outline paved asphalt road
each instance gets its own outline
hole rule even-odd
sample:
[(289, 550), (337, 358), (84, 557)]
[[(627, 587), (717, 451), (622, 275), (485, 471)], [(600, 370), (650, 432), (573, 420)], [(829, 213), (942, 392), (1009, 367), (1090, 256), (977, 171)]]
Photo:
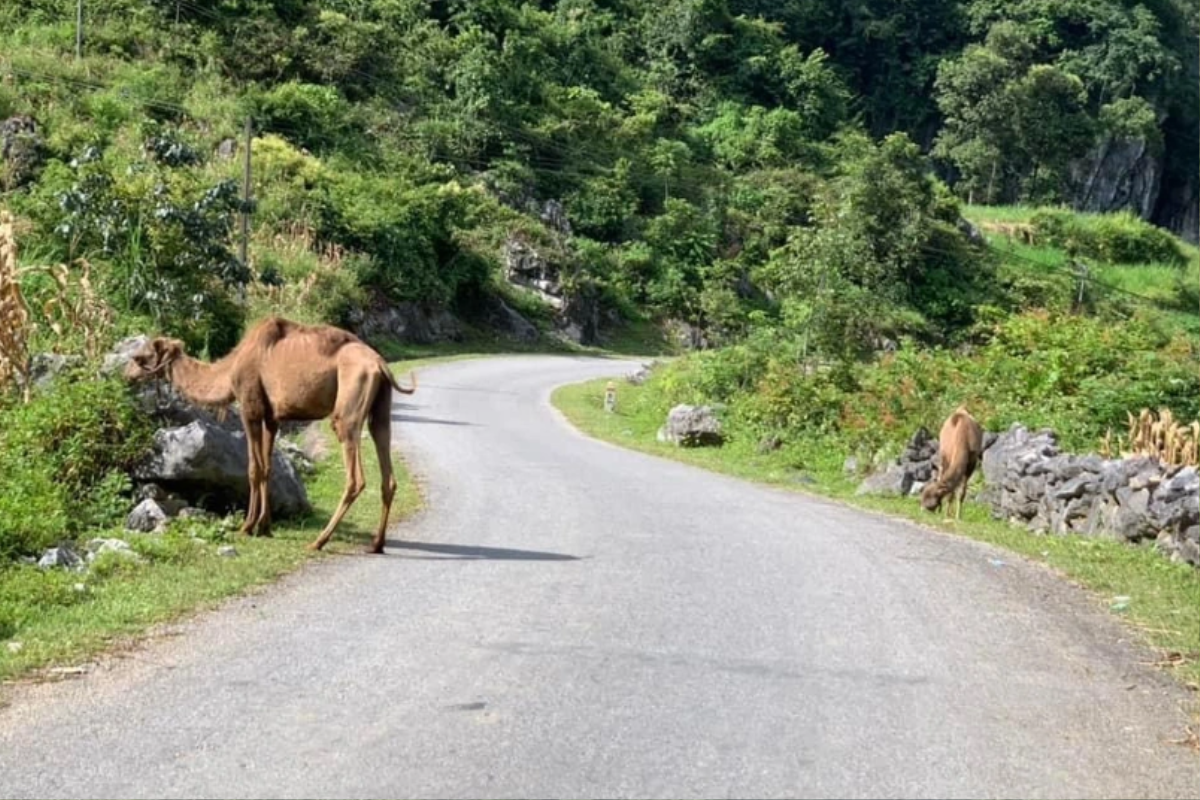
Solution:
[[(1164, 740), (1180, 735), (1184, 695), (1144, 668), (1116, 625), (1073, 589), (1042, 570), (969, 542), (797, 495), (760, 487), (590, 441), (567, 427), (547, 404), (553, 385), (631, 370), (630, 363), (577, 358), (517, 357), (448, 364), (423, 371), (420, 392), (396, 407), (398, 441), (427, 486), (428, 509), (392, 532), (386, 557), (342, 557), (317, 564), (262, 595), (235, 601), (78, 680), (17, 690), (0, 716), (0, 795), (7, 797), (1083, 797), (1194, 797), (1200, 794), (1200, 757)], [(374, 485), (360, 502), (378, 502)]]

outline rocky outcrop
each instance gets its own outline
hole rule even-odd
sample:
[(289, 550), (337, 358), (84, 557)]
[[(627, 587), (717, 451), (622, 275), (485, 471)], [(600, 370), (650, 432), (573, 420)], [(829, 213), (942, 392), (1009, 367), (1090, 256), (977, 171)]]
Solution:
[(681, 320), (668, 320), (664, 325), (664, 332), (667, 337), (675, 342), (681, 350), (701, 350), (708, 349), (711, 344), (705, 331), (701, 328)]
[(1073, 206), (1080, 211), (1108, 212), (1129, 209), (1145, 219), (1150, 219), (1156, 208), (1162, 181), (1162, 161), (1160, 156), (1152, 152), (1149, 144), (1146, 140), (1107, 139), (1095, 147), (1092, 152), (1072, 165), (1071, 175), (1075, 188)]
[[(564, 286), (560, 267), (551, 255), (521, 234), (513, 234), (506, 239), (503, 250), (505, 279), (511, 284), (533, 294), (553, 309), (555, 329), (559, 335), (579, 344), (592, 345), (599, 342), (601, 323), (601, 305), (598, 291), (589, 283), (573, 287), (569, 292)], [(548, 223), (569, 231), (569, 225), (560, 207), (547, 207)]]
[(34, 355), (30, 360), (30, 382), (35, 389), (46, 390), (63, 375), (86, 364), (84, 357), (77, 355), (66, 355), (54, 353), (40, 353)]
[(902, 496), (919, 493), (923, 487), (932, 477), (935, 461), (938, 451), (938, 441), (932, 437), (926, 428), (921, 427), (912, 436), (899, 457), (883, 469), (870, 475), (861, 482), (855, 493), (861, 495), (898, 495)]
[(642, 363), (636, 370), (624, 376), (628, 383), (637, 386), (644, 384), (649, 379), (658, 362)]
[(130, 512), (126, 519), (125, 529), (148, 533), (163, 529), (171, 515), (156, 500), (149, 498), (145, 498)]
[[(1114, 537), (1131, 543), (1153, 538), (1158, 548), (1171, 558), (1200, 566), (1200, 478), (1195, 467), (1170, 466), (1146, 456), (1113, 461), (1097, 455), (1061, 454), (1055, 433), (1048, 429), (1032, 431), (1016, 423), (1005, 432), (985, 432), (981, 465), (982, 485), (975, 498), (991, 507), (993, 515), (1040, 533)], [(938, 444), (923, 427), (912, 437), (901, 456), (860, 483), (857, 494), (916, 495), (931, 477)], [(980, 486), (976, 477), (971, 486)]]
[(519, 235), (510, 235), (506, 240), (503, 248), (504, 276), (509, 283), (535, 292), (545, 302), (557, 310), (561, 310), (564, 304), (563, 293), (559, 268), (526, 237)]
[(1197, 244), (1200, 239), (1200, 188), (1195, 177), (1172, 176), (1174, 180), (1170, 181), (1160, 196), (1159, 206), (1154, 219), (1155, 223), (1172, 231), (1191, 244)]
[(674, 407), (670, 410), (665, 425), (658, 431), (658, 440), (672, 443), (681, 447), (718, 446), (724, 442), (720, 421), (710, 406), (694, 406), (682, 404)]
[(485, 300), (480, 315), (486, 324), (500, 333), (521, 342), (531, 343), (537, 341), (540, 337), (540, 331), (535, 325), (514, 309), (500, 297), (492, 295)]
[(1194, 244), (1200, 235), (1200, 184), (1194, 174), (1184, 170), (1172, 170), (1170, 156), (1156, 151), (1143, 139), (1110, 139), (1099, 143), (1084, 157), (1073, 162), (1070, 168), (1072, 191), (1069, 198), (1071, 206), (1079, 211), (1108, 212), (1128, 210)]
[(76, 571), (83, 569), (84, 565), (83, 560), (69, 543), (63, 543), (56, 547), (45, 550), (37, 562), (37, 567), (44, 570), (58, 568)]
[[(197, 419), (184, 426), (162, 429), (155, 433), (153, 451), (134, 471), (135, 480), (152, 482), (182, 495), (195, 504), (213, 511), (229, 511), (236, 507), (244, 508), (249, 499), (247, 443), (243, 431), (229, 431)], [(272, 514), (281, 517), (306, 513), (310, 508), (305, 489), (291, 463), (277, 449), (273, 454), (269, 490)]]
[(405, 301), (393, 304), (380, 302), (366, 309), (358, 309), (350, 313), (350, 325), (356, 334), (368, 341), (384, 337), (388, 337), (413, 344), (427, 344), (450, 341), (462, 341), (463, 329), (458, 319), (446, 309), (431, 305)]
[[(191, 404), (166, 381), (154, 381), (138, 385), (134, 390), (144, 412), (160, 421), (162, 427), (155, 432), (153, 449), (132, 473), (139, 486), (139, 502), (126, 519), (126, 528), (146, 532), (162, 531), (168, 520), (189, 511), (204, 510), (221, 513), (245, 507), (249, 497), (248, 449), (236, 405), (222, 414)], [(278, 444), (273, 454), (270, 488), (272, 514), (281, 517), (307, 513), (311, 509), (295, 463), (307, 466), (286, 445)], [(118, 374), (146, 339), (143, 335), (122, 340), (102, 361), (101, 373)]]
[(29, 183), (35, 178), (43, 160), (43, 141), (36, 121), (29, 116), (17, 115), (0, 122), (0, 159), (4, 168), (0, 172), (0, 189), (13, 189)]

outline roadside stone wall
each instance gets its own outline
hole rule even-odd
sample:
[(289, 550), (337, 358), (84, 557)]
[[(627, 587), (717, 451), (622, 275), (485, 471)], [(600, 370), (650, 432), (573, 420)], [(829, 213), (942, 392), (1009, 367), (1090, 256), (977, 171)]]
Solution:
[[(1153, 458), (1106, 459), (1096, 455), (1061, 454), (1055, 433), (1047, 429), (1032, 431), (1017, 423), (1006, 431), (985, 433), (982, 467), (984, 485), (975, 498), (989, 505), (997, 519), (1005, 519), (1038, 533), (1106, 536), (1134, 543), (1152, 539), (1164, 556), (1200, 567), (1200, 475), (1195, 467), (1165, 465)], [(858, 493), (916, 494), (931, 476), (938, 443), (922, 428), (895, 462), (863, 481)]]

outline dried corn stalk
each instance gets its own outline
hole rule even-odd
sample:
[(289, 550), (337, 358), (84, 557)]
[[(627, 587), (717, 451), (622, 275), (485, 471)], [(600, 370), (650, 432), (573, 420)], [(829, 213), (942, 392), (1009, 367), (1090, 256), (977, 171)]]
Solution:
[[(28, 403), (30, 394), (30, 339), (39, 325), (44, 325), (61, 339), (70, 331), (81, 333), (85, 353), (90, 358), (97, 358), (102, 352), (106, 335), (113, 321), (113, 313), (92, 284), (90, 263), (80, 260), (80, 272), (75, 276), (67, 265), (18, 267), (15, 222), (9, 212), (0, 212), (0, 387), (15, 382), (22, 386), (24, 400)], [(35, 272), (47, 274), (53, 281), (53, 294), (40, 306), (41, 319), (35, 318), (22, 291), (21, 277)]]
[(79, 260), (80, 274), (72, 286), (71, 274), (66, 265), (43, 268), (55, 281), (55, 294), (46, 301), (42, 310), (49, 328), (59, 337), (64, 336), (68, 327), (77, 331), (82, 335), (85, 354), (90, 358), (97, 358), (102, 352), (105, 334), (112, 325), (113, 317), (111, 309), (97, 293), (91, 281), (90, 263), (85, 260)]
[(23, 387), (24, 400), (28, 403), (30, 388), (30, 368), (29, 341), (33, 327), (29, 310), (21, 289), (20, 274), (17, 263), (17, 247), (14, 222), (10, 213), (3, 211), (0, 215), (0, 387), (17, 380)]
[(1176, 422), (1170, 409), (1162, 408), (1157, 415), (1146, 407), (1136, 417), (1131, 413), (1127, 413), (1129, 424), (1128, 432), (1124, 437), (1117, 435), (1115, 443), (1110, 429), (1101, 443), (1101, 452), (1106, 458), (1117, 454), (1124, 458), (1134, 456), (1149, 456), (1157, 458), (1164, 463), (1176, 465), (1197, 465), (1200, 455), (1200, 420), (1184, 425)]

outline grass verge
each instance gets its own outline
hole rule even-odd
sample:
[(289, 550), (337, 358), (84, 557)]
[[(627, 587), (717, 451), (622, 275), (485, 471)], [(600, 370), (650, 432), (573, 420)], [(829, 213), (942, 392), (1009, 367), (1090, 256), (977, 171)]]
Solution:
[[(1161, 666), (1186, 685), (1200, 692), (1200, 570), (1171, 562), (1147, 546), (1132, 546), (1113, 540), (1072, 536), (1035, 535), (994, 518), (983, 504), (967, 504), (961, 521), (949, 521), (922, 511), (914, 498), (861, 497), (854, 494), (858, 481), (843, 475), (841, 453), (835, 448), (814, 443), (763, 453), (747, 443), (734, 441), (720, 448), (681, 449), (655, 440), (661, 420), (642, 411), (637, 399), (642, 388), (622, 383), (618, 389), (618, 408), (613, 414), (603, 411), (605, 379), (561, 387), (552, 394), (552, 403), (581, 431), (600, 440), (730, 475), (838, 500), (855, 506), (993, 544), (1043, 564), (1093, 593), (1095, 600), (1119, 614), (1161, 657)], [(1113, 599), (1129, 597), (1124, 607)]]

